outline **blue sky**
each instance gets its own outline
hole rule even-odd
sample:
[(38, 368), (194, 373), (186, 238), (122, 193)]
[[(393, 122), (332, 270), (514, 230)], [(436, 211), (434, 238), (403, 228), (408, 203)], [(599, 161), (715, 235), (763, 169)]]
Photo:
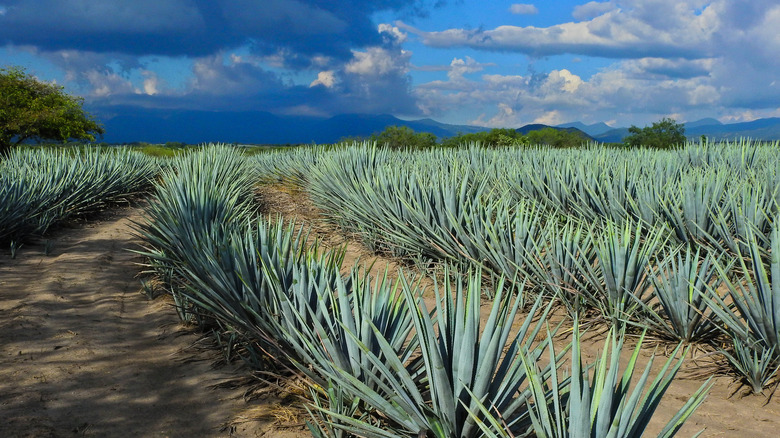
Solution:
[(780, 115), (780, 3), (775, 0), (647, 0), (510, 2), (461, 0), (111, 0), (0, 0), (0, 65), (20, 65), (39, 78), (64, 85), (69, 92), (84, 96), (88, 107), (107, 117), (131, 109), (259, 110), (288, 115), (330, 116), (342, 113), (383, 113), (409, 119), (429, 117), (443, 122), (498, 127), (518, 127), (528, 123), (606, 122), (614, 126), (645, 125), (666, 116), (687, 122), (710, 116), (727, 123)]

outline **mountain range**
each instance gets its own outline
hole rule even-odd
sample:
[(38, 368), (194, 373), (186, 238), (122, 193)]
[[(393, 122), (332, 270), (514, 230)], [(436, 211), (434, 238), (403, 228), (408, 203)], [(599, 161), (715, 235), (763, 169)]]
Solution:
[[(101, 110), (95, 112), (103, 121), (106, 133), (102, 141), (109, 143), (127, 143), (134, 142), (163, 143), (171, 141), (193, 144), (207, 142), (250, 144), (277, 144), (332, 143), (348, 137), (367, 137), (392, 125), (406, 126), (417, 132), (429, 132), (441, 139), (461, 134), (485, 131), (491, 128), (467, 125), (454, 125), (441, 123), (431, 119), (404, 120), (388, 115), (344, 114), (328, 118), (277, 115), (263, 111), (217, 112), (185, 110), (154, 110), (126, 107), (110, 109), (113, 115), (100, 117)], [(695, 140), (703, 135), (711, 139), (731, 139), (746, 137), (758, 140), (780, 140), (780, 118), (768, 118), (739, 123), (725, 124), (711, 118), (685, 123), (686, 136)], [(628, 128), (614, 128), (604, 123), (586, 125), (580, 121), (554, 126), (555, 128), (581, 131), (598, 142), (620, 142), (628, 133)], [(549, 125), (534, 124), (516, 128), (520, 133), (543, 128)]]

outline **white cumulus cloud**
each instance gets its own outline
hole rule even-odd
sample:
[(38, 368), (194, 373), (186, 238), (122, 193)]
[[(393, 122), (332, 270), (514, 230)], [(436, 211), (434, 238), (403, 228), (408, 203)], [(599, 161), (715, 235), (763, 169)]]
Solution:
[(538, 9), (535, 5), (531, 4), (512, 4), (509, 9), (512, 14), (523, 15), (532, 15), (538, 13)]
[(318, 73), (317, 79), (311, 82), (310, 87), (315, 87), (313, 86), (321, 85), (327, 88), (332, 88), (336, 82), (336, 78), (333, 70), (329, 71), (323, 71)]

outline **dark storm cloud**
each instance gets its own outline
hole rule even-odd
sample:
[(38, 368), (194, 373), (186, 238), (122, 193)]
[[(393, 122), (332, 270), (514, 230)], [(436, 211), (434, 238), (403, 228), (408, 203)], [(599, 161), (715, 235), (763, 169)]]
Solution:
[(271, 53), (284, 49), (307, 56), (324, 55), (346, 60), (350, 55), (350, 49), (380, 43), (371, 15), (380, 10), (400, 10), (420, 13), (430, 7), (427, 0), (372, 0), (366, 1), (278, 0), (0, 0), (6, 12), (0, 16), (0, 42), (18, 45), (30, 45), (44, 51), (73, 49), (96, 52), (108, 52), (138, 55), (201, 56), (248, 43), (261, 53)]

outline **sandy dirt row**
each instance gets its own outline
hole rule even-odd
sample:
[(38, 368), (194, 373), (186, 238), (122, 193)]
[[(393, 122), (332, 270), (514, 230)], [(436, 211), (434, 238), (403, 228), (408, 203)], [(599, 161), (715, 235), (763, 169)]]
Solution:
[(49, 256), (44, 254), (45, 243), (24, 246), (13, 261), (7, 253), (0, 253), (0, 437), (136, 436), (141, 437), (241, 437), (299, 435), (301, 426), (289, 431), (275, 428), (274, 410), (282, 407), (272, 398), (265, 403), (245, 403), (242, 389), (215, 389), (211, 386), (248, 373), (229, 366), (216, 369), (212, 367), (218, 353), (198, 346), (207, 343), (197, 331), (180, 323), (169, 300), (162, 298), (151, 301), (144, 295), (138, 278), (140, 257), (127, 250), (138, 246), (130, 230), (131, 220), (140, 218), (141, 208), (120, 208), (78, 227), (60, 230), (51, 239), (54, 247)]

